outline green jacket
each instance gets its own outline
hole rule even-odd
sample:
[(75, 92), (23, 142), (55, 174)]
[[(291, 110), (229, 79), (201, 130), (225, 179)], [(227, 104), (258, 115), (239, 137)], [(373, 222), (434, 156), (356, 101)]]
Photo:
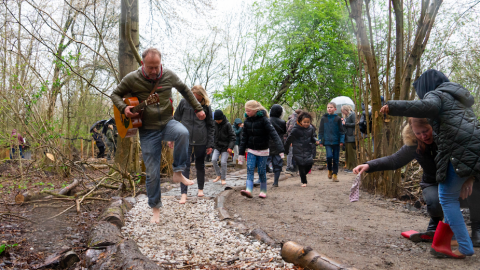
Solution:
[[(202, 107), (188, 87), (181, 81), (175, 73), (168, 69), (162, 67), (161, 76), (156, 80), (160, 80), (156, 91), (159, 96), (159, 104), (151, 105), (147, 106), (143, 112), (142, 123), (141, 129), (163, 129), (169, 121), (173, 119), (172, 92), (172, 87), (176, 88), (179, 92), (195, 110), (195, 112), (202, 111)], [(147, 99), (156, 82), (146, 77), (141, 66), (138, 70), (131, 72), (125, 76), (117, 87), (113, 92), (111, 96), (112, 101), (117, 108), (123, 113), (127, 106), (122, 99), (126, 94), (130, 94), (141, 102)]]

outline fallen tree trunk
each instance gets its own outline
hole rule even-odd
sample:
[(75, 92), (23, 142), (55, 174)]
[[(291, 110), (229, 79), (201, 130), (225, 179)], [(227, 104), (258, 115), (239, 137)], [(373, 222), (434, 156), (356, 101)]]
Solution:
[(273, 247), (277, 245), (277, 244), (267, 233), (262, 230), (258, 228), (252, 231), (251, 234), (254, 238), (268, 245)]
[(100, 218), (100, 221), (106, 221), (111, 223), (115, 225), (120, 229), (125, 225), (124, 214), (128, 211), (125, 205), (124, 204), (122, 199), (119, 199), (110, 204), (104, 211)]
[(78, 255), (70, 248), (67, 248), (60, 251), (54, 254), (53, 254), (46, 258), (44, 263), (34, 266), (33, 265), (33, 269), (37, 269), (47, 267), (51, 268), (55, 268), (59, 267), (62, 269), (67, 269), (75, 263), (81, 260), (79, 259)]
[(281, 253), (282, 259), (285, 261), (307, 269), (318, 270), (356, 270), (355, 268), (351, 268), (329, 258), (324, 255), (320, 254), (315, 251), (310, 247), (304, 247), (292, 241), (290, 241), (282, 245)]
[[(139, 270), (153, 270), (162, 269), (155, 263), (142, 254), (139, 249), (136, 243), (133, 240), (129, 239), (127, 240), (123, 240), (116, 245), (115, 248), (110, 249), (102, 255), (97, 256), (97, 260), (93, 261), (90, 258), (89, 262), (95, 265), (88, 265), (88, 268), (93, 270), (108, 269), (113, 269), (128, 270), (132, 269)], [(89, 252), (90, 250), (86, 252), (95, 255), (95, 252)]]
[(86, 245), (90, 248), (105, 248), (108, 246), (114, 245), (120, 242), (123, 238), (120, 229), (115, 225), (109, 222), (101, 221), (95, 225), (90, 233), (89, 238)]

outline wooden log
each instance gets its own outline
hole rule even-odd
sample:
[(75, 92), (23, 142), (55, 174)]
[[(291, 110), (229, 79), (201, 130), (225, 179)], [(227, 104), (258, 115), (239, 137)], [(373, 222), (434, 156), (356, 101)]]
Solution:
[(225, 208), (221, 207), (223, 208), (216, 208), (216, 209), (218, 212), (218, 216), (220, 220), (222, 220), (231, 219), (231, 218), (228, 212)]
[(125, 205), (124, 207), (123, 202), (122, 200), (119, 200), (115, 201), (107, 207), (103, 213), (100, 218), (100, 221), (106, 221), (111, 223), (115, 225), (120, 229), (125, 225), (124, 219), (124, 215), (127, 211)]
[(282, 245), (281, 255), (283, 260), (289, 263), (292, 263), (298, 266), (302, 267), (306, 269), (319, 270), (353, 270), (356, 268), (351, 268), (325, 256), (316, 252), (312, 248), (308, 247), (304, 247), (292, 241), (290, 241)]
[(44, 263), (38, 265), (34, 265), (32, 269), (38, 269), (46, 267), (50, 268), (54, 268), (67, 269), (75, 263), (80, 261), (80, 260), (77, 254), (70, 248), (66, 248), (59, 251), (49, 256), (45, 259)]
[(273, 247), (277, 245), (276, 241), (273, 240), (267, 233), (262, 230), (258, 228), (256, 229), (254, 229), (250, 234), (256, 239), (264, 243)]
[(113, 224), (105, 221), (101, 221), (93, 226), (88, 238), (87, 245), (90, 248), (104, 248), (108, 246), (115, 245), (124, 239), (119, 228)]
[[(38, 192), (27, 191), (22, 194), (23, 198), (23, 201), (19, 200), (21, 199), (20, 195), (18, 198), (18, 203), (21, 203), (34, 200), (38, 200), (44, 198), (46, 195), (39, 192)], [(17, 203), (17, 196), (16, 198), (15, 197)]]
[(127, 211), (130, 211), (136, 203), (136, 202), (135, 198), (131, 197), (127, 197), (123, 198), (123, 203), (125, 206)]
[(65, 187), (58, 192), (59, 195), (71, 195), (73, 189), (77, 187), (80, 183), (81, 182), (77, 179), (73, 179), (75, 180), (69, 185)]
[(154, 262), (149, 259), (144, 255), (140, 251), (138, 247), (134, 241), (130, 239), (126, 239), (128, 240), (123, 240), (115, 246), (115, 249), (108, 252), (103, 253), (103, 256), (98, 256), (98, 261), (97, 259), (96, 264), (88, 268), (92, 270), (109, 269), (129, 270), (133, 269), (138, 270), (158, 270), (162, 269)]

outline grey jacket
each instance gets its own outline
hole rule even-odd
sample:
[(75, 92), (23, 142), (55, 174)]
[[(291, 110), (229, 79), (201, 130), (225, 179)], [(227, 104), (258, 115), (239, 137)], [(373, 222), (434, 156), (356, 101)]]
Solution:
[(206, 148), (213, 148), (214, 142), (214, 134), (215, 130), (213, 118), (207, 116), (212, 115), (211, 114), (211, 107), (206, 105), (202, 105), (204, 111), (207, 117), (203, 120), (198, 119), (195, 111), (191, 105), (184, 99), (182, 99), (176, 109), (174, 115), (174, 119), (182, 123), (186, 127), (190, 134), (189, 139), (189, 145), (206, 145)]
[(440, 85), (434, 90), (427, 92), (422, 100), (412, 101), (390, 101), (387, 103), (389, 107), (389, 114), (396, 116), (421, 117), (429, 118), (434, 131), (437, 135), (435, 139), (438, 147), (438, 151), (435, 160), (437, 168), (436, 181), (441, 182), (445, 181), (449, 161), (451, 162), (457, 174), (461, 177), (466, 177), (480, 174), (480, 125), (471, 107), (474, 103), (474, 99), (467, 90), (457, 83), (446, 82)]
[(344, 125), (346, 130), (345, 139), (345, 143), (355, 143), (355, 113), (353, 112), (351, 112), (349, 116), (345, 118), (345, 125)]

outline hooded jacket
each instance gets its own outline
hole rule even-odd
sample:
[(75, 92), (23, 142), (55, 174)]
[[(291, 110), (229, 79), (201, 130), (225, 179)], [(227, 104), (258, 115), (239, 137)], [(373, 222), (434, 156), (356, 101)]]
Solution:
[(137, 97), (141, 103), (148, 98), (155, 84), (159, 81), (156, 91), (159, 97), (159, 103), (150, 105), (143, 110), (142, 123), (141, 129), (163, 129), (172, 118), (173, 120), (172, 88), (176, 88), (194, 109), (196, 112), (204, 110), (191, 91), (178, 77), (175, 73), (168, 69), (162, 68), (161, 74), (157, 80), (153, 80), (145, 76), (141, 66), (140, 68), (127, 74), (117, 86), (111, 96), (111, 100), (122, 114), (127, 106), (122, 98), (127, 94), (131, 94), (133, 97)]
[[(435, 159), (437, 170), (436, 178), (437, 182), (445, 182), (448, 165), (451, 161), (456, 173), (461, 177), (476, 176), (480, 175), (480, 125), (474, 112), (471, 107), (474, 103), (474, 99), (467, 90), (458, 84), (450, 82), (445, 82), (433, 89), (429, 88), (424, 96), (422, 100), (412, 101), (390, 101), (387, 103), (389, 107), (389, 114), (394, 116), (421, 117), (429, 118), (430, 122), (436, 135), (435, 140), (438, 147), (438, 151)], [(440, 73), (436, 76), (432, 76), (432, 71), (428, 71), (428, 76), (425, 72), (414, 84), (418, 87), (434, 85), (439, 82), (436, 78), (441, 78)], [(426, 89), (418, 89), (419, 97)]]
[[(283, 112), (283, 107), (277, 104), (275, 104), (271, 107), (270, 112), (270, 121), (282, 142), (282, 146), (284, 141), (284, 136), (286, 133), (287, 128), (286, 127), (286, 123), (285, 121), (281, 119)], [(279, 152), (276, 148), (275, 141), (276, 140), (270, 139), (269, 146), (270, 151), (270, 155), (278, 155), (282, 152), (284, 152), (284, 148), (280, 149), (283, 151)]]
[(313, 159), (314, 147), (316, 142), (315, 135), (315, 129), (311, 124), (307, 129), (297, 123), (292, 130), (285, 143), (285, 154), (289, 154), (289, 147), (291, 143), (293, 145), (293, 157), (296, 163), (301, 166), (304, 166), (313, 164)]
[(239, 146), (239, 154), (244, 156), (247, 148), (254, 150), (262, 150), (269, 149), (269, 140), (273, 139), (275, 143), (275, 147), (279, 153), (283, 153), (284, 151), (282, 142), (270, 121), (266, 116), (267, 112), (263, 110), (257, 112), (255, 116), (245, 118), (243, 132), (241, 142)]
[(214, 144), (214, 135), (215, 129), (214, 124), (215, 122), (208, 116), (211, 115), (211, 107), (206, 105), (201, 105), (206, 115), (205, 120), (200, 120), (196, 115), (195, 111), (191, 105), (184, 99), (182, 99), (176, 109), (174, 115), (174, 119), (182, 123), (186, 127), (189, 132), (189, 145), (204, 145), (208, 148), (213, 148)]
[(338, 145), (341, 143), (343, 144), (345, 140), (345, 131), (340, 117), (336, 114), (331, 115), (327, 113), (327, 114), (323, 115), (321, 119), (319, 129), (318, 138), (323, 145)]
[(242, 120), (239, 118), (237, 118), (234, 120), (234, 124), (232, 126), (233, 129), (236, 137), (235, 145), (239, 145), (241, 140), (243, 129), (244, 128), (237, 126), (242, 123)]
[(215, 122), (215, 132), (214, 145), (214, 149), (218, 150), (220, 153), (225, 152), (227, 152), (227, 149), (233, 149), (235, 144), (235, 134), (231, 126), (231, 125), (225, 116), (223, 116), (223, 121), (219, 124)]
[(369, 166), (368, 173), (389, 170), (395, 170), (405, 166), (415, 158), (423, 170), (422, 181), (421, 179), (420, 185), (422, 189), (432, 186), (438, 185), (436, 179), (436, 174), (437, 170), (435, 160), (437, 153), (437, 146), (435, 142), (429, 145), (425, 145), (425, 150), (422, 154), (417, 152), (418, 142), (416, 138), (411, 131), (410, 127), (408, 125), (404, 128), (403, 137), (404, 144), (395, 154), (366, 162)]

